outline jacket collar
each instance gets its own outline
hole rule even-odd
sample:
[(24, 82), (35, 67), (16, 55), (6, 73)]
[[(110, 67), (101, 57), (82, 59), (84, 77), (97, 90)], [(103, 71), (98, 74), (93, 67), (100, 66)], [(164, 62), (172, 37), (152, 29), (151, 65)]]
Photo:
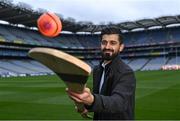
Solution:
[[(119, 61), (120, 54), (118, 54), (111, 62), (105, 65), (105, 69), (110, 67), (111, 66), (115, 66), (117, 65), (113, 65), (117, 63), (117, 61)], [(101, 68), (103, 68), (102, 64), (103, 64), (104, 61), (102, 59), (100, 63)]]

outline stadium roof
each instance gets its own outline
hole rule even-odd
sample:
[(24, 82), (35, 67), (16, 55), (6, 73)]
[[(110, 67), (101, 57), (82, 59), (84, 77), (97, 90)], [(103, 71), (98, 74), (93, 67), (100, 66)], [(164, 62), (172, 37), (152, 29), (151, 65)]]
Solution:
[[(63, 16), (57, 13), (56, 14), (61, 18), (63, 26), (63, 31), (78, 32), (96, 32), (100, 31), (103, 27), (108, 26), (114, 26), (118, 27), (122, 30), (129, 31), (136, 29), (142, 28), (143, 29), (148, 29), (151, 27), (157, 27), (155, 26), (166, 27), (167, 25), (176, 24), (180, 24), (180, 15), (174, 16), (165, 16), (153, 19), (143, 19), (135, 21), (130, 21), (118, 23), (116, 24), (110, 23), (106, 25), (96, 25), (91, 22), (76, 22), (76, 20), (72, 18), (70, 18), (64, 19)], [(42, 13), (47, 12), (47, 11), (43, 9), (33, 10), (30, 5), (21, 2), (15, 5), (16, 4), (13, 4), (12, 0), (0, 0), (0, 20), (6, 21), (10, 23), (15, 25), (17, 24), (21, 24), (27, 27), (37, 27), (36, 22), (39, 17)]]

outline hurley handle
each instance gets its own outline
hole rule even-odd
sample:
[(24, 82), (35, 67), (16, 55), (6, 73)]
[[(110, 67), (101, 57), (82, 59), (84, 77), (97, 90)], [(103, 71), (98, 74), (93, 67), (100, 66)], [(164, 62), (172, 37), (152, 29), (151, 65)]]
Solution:
[[(69, 82), (65, 81), (67, 82), (65, 82), (69, 90), (70, 90), (77, 93), (82, 93), (84, 89), (86, 86), (86, 84), (75, 83)], [(77, 107), (78, 112), (80, 113), (84, 112), (85, 109), (84, 104), (76, 102), (75, 103), (75, 104)], [(88, 113), (85, 113), (80, 115), (84, 118), (92, 119), (92, 116), (87, 114)]]

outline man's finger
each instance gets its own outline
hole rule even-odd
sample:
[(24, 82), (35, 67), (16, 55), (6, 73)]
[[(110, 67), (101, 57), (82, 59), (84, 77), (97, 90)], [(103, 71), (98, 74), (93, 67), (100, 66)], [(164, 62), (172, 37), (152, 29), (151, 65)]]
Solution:
[(78, 98), (72, 95), (69, 97), (76, 102), (83, 103), (81, 102), (83, 101)]
[(69, 91), (66, 92), (71, 96), (78, 98), (80, 100), (84, 98), (84, 94), (80, 94)]

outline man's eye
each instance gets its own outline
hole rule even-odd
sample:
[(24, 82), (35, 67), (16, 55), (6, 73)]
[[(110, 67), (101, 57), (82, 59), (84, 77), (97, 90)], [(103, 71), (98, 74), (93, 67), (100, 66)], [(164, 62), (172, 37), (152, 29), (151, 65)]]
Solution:
[(104, 45), (108, 43), (106, 41), (102, 41), (101, 44)]
[(114, 41), (110, 43), (112, 44), (110, 45), (116, 45), (118, 43)]

